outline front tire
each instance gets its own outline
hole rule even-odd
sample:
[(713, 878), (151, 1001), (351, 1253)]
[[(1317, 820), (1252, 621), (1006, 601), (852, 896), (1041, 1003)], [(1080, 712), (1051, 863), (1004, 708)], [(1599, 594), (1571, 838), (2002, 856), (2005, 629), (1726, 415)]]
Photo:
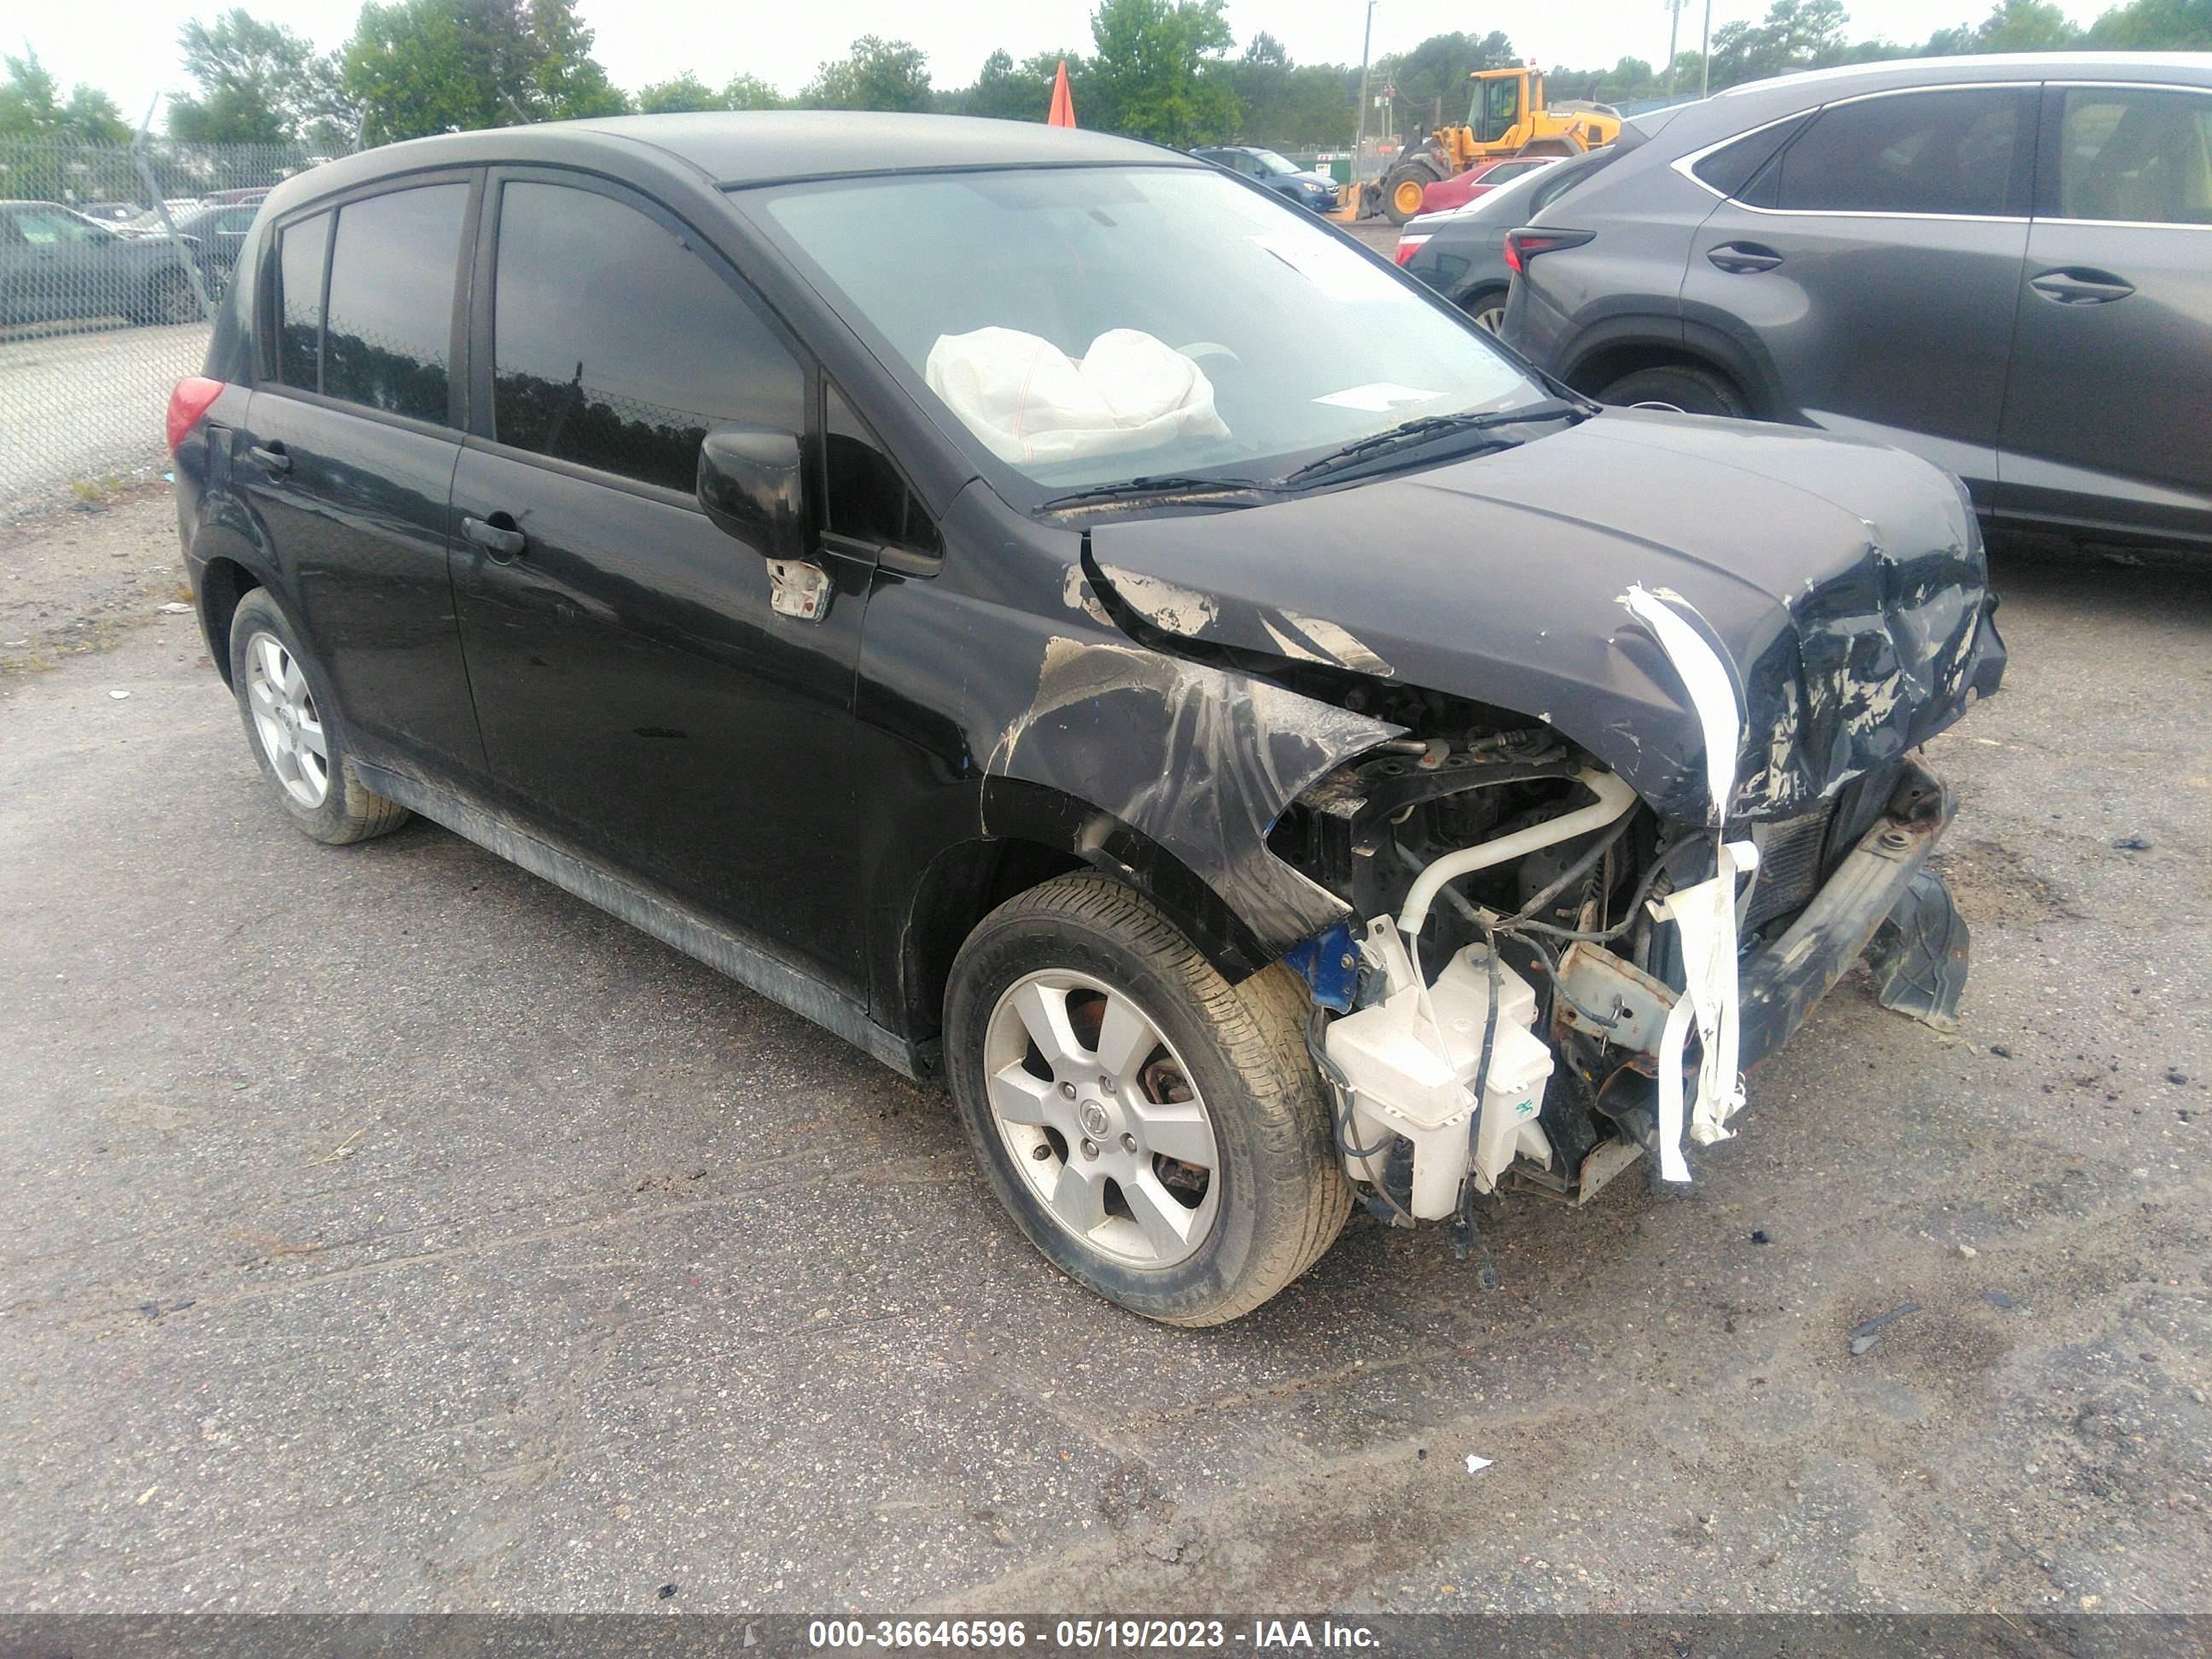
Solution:
[(250, 741), (264, 778), (293, 822), (313, 840), (343, 846), (388, 833), (409, 821), (408, 810), (367, 788), (354, 769), (325, 676), (300, 643), (292, 626), (264, 589), (254, 588), (241, 599), (233, 618), (230, 643), (231, 683)]
[(1065, 1273), (1103, 1297), (1150, 1318), (1187, 1327), (1224, 1323), (1258, 1307), (1312, 1266), (1340, 1231), (1352, 1202), (1303, 1034), (1306, 999), (1294, 975), (1277, 965), (1232, 988), (1141, 895), (1098, 876), (1063, 876), (1011, 900), (986, 917), (963, 945), (951, 969), (945, 1024), (948, 1068), (963, 1124), (996, 1195), (1031, 1243)]
[(1383, 188), (1384, 212), (1393, 224), (1401, 225), (1421, 211), (1423, 198), (1429, 185), (1440, 181), (1443, 175), (1434, 168), (1410, 162), (1392, 171), (1385, 180)]
[(1687, 414), (1741, 418), (1748, 415), (1748, 406), (1741, 393), (1732, 384), (1714, 372), (1690, 365), (1664, 365), (1632, 372), (1612, 382), (1598, 394), (1600, 403), (1617, 406), (1657, 406)]
[(137, 316), (137, 321), (148, 325), (175, 325), (202, 320), (202, 312), (188, 276), (180, 269), (161, 272), (150, 282)]

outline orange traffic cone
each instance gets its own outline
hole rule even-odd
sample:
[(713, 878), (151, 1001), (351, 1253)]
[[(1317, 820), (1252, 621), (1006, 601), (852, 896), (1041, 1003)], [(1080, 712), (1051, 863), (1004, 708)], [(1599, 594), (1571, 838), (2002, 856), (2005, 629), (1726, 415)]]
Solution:
[(1061, 59), (1058, 64), (1048, 117), (1048, 125), (1056, 127), (1074, 128), (1076, 124), (1066, 64)]

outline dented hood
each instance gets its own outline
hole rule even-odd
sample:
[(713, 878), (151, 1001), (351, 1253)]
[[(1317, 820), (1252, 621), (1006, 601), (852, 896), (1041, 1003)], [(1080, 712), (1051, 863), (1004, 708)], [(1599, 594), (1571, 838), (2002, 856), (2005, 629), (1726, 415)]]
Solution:
[(1745, 717), (1731, 817), (1773, 818), (1804, 811), (1861, 773), (1887, 765), (1951, 723), (1971, 700), (1996, 689), (2005, 654), (1991, 620), (1981, 541), (1959, 486), (1943, 472), (1900, 452), (1786, 427), (1611, 410), (1520, 447), (1249, 509), (1098, 524), (1090, 532), (1092, 564), (1124, 604), (1164, 633), (1292, 659), (1327, 663), (1536, 716), (1605, 761), (1666, 817), (1703, 822), (1709, 813), (1700, 724), (1687, 692), (1649, 629), (1623, 602), (1634, 584), (1657, 592), (1703, 630), (1733, 672)]

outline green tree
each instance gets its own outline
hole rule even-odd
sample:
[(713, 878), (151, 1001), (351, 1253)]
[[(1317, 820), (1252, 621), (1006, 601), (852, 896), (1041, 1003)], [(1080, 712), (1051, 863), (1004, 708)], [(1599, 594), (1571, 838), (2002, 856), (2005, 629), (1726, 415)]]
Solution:
[(592, 34), (575, 17), (573, 0), (370, 0), (343, 52), (343, 82), (348, 94), (368, 110), (368, 133), (380, 141), (545, 120), (622, 112), (629, 102), (588, 53)]
[(2100, 47), (2132, 50), (2212, 51), (2212, 0), (2133, 0), (2101, 15), (2087, 33), (2088, 44)]
[(1090, 109), (1078, 103), (1079, 117), (1085, 124), (1179, 148), (1224, 139), (1237, 131), (1240, 111), (1222, 58), (1234, 42), (1219, 0), (1103, 0), (1091, 20), (1096, 52), (1086, 79)]
[(0, 137), (64, 139), (90, 143), (114, 144), (127, 142), (131, 135), (110, 95), (83, 82), (74, 87), (66, 100), (61, 99), (58, 83), (27, 46), (22, 57), (4, 56), (5, 81), (0, 82)]
[(866, 35), (854, 40), (848, 57), (823, 63), (799, 100), (806, 106), (819, 108), (925, 112), (935, 107), (926, 54), (908, 42)]
[(1717, 30), (1713, 37), (1711, 85), (1714, 90), (1793, 70), (1844, 62), (1850, 49), (1843, 32), (1848, 18), (1841, 0), (1773, 0), (1764, 24), (1730, 23)]
[(1987, 52), (2017, 52), (2061, 50), (2078, 44), (2082, 33), (2051, 0), (2000, 0), (1990, 15), (1975, 31), (1975, 51)]
[(182, 67), (198, 86), (198, 95), (171, 100), (167, 121), (173, 137), (194, 142), (282, 143), (327, 140), (351, 131), (358, 117), (343, 89), (342, 70), (336, 54), (318, 54), (310, 41), (285, 26), (257, 19), (239, 7), (207, 21), (188, 21), (179, 32)]
[(775, 88), (757, 76), (741, 74), (732, 78), (722, 89), (722, 107), (734, 111), (772, 110), (785, 107), (787, 101)]
[(639, 112), (647, 114), (725, 110), (730, 107), (724, 94), (707, 86), (696, 75), (688, 70), (672, 79), (643, 87), (635, 96)]

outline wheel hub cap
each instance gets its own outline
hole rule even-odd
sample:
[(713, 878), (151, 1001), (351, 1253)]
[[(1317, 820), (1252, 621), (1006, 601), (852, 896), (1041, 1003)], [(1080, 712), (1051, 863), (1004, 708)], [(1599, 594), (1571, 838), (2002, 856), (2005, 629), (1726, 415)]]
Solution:
[(1209, 1237), (1219, 1211), (1219, 1154), (1207, 1109), (1188, 1081), (1188, 1072), (1158, 1026), (1133, 1000), (1102, 982), (1073, 972), (1047, 972), (1020, 980), (1001, 997), (987, 1028), (985, 1060), (989, 1106), (1013, 1166), (1054, 1223), (1101, 1255), (1125, 1266), (1163, 1269), (1193, 1255)]

